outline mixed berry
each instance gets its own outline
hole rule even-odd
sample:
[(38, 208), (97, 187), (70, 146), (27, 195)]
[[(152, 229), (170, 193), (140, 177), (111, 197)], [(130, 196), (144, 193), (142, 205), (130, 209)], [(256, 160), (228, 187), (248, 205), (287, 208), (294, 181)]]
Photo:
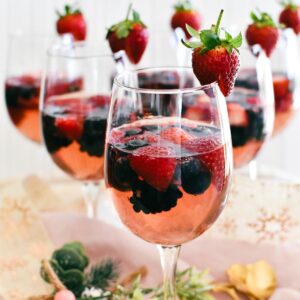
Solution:
[(284, 112), (288, 111), (292, 108), (293, 104), (293, 99), (294, 83), (285, 75), (277, 74), (273, 74), (273, 84), (274, 88), (275, 104), (275, 109), (276, 113)]
[(229, 117), (232, 139), (233, 148), (245, 146), (250, 140), (258, 141), (262, 141), (266, 138), (264, 105), (259, 97), (259, 88), (255, 73), (248, 71), (246, 72), (240, 72), (235, 84), (235, 87), (231, 96), (227, 97), (227, 108)]
[(106, 129), (106, 122), (110, 101), (110, 97), (108, 96), (97, 95), (97, 96), (81, 98), (65, 98), (52, 97), (46, 102), (42, 117), (44, 139), (47, 148), (50, 153), (54, 153), (64, 147), (67, 147), (75, 141), (80, 145), (80, 151), (85, 152), (90, 156), (94, 156), (99, 157), (103, 156), (104, 150), (104, 145)]
[(224, 190), (226, 178), (225, 171), (224, 146), (222, 142), (219, 129), (203, 124), (183, 120), (179, 121), (171, 118), (138, 121), (130, 125), (125, 125), (112, 130), (108, 139), (106, 172), (108, 184), (117, 191), (130, 193), (129, 200), (136, 213), (153, 214), (171, 211), (183, 197), (185, 193), (191, 195), (201, 195), (213, 185), (217, 192)]
[[(11, 107), (13, 108), (24, 105), (24, 106), (28, 103), (37, 107), (38, 107), (38, 103), (40, 91), (41, 79), (39, 76), (28, 75), (24, 75), (19, 77), (11, 77), (6, 80), (5, 85), (5, 95), (6, 103), (7, 107)], [(33, 102), (29, 100), (33, 100), (34, 104)]]

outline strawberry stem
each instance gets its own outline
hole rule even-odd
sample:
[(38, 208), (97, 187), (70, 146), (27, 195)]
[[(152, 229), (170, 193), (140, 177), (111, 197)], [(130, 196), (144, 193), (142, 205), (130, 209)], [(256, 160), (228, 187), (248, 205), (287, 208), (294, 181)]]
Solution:
[(132, 4), (131, 2), (128, 8), (128, 10), (126, 16), (126, 20), (130, 19), (129, 18), (130, 13), (132, 9)]
[(223, 8), (220, 12), (217, 22), (215, 28), (215, 33), (218, 35), (221, 22), (224, 12), (224, 10)]
[(71, 9), (70, 5), (65, 5), (65, 11), (66, 15), (72, 14), (71, 13)]

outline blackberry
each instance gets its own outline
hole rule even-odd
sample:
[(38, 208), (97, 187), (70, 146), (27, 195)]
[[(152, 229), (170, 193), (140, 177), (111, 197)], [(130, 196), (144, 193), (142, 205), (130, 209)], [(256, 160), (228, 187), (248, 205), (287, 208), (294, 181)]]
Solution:
[(207, 190), (211, 183), (211, 173), (208, 169), (202, 162), (195, 158), (186, 158), (182, 160), (180, 169), (181, 183), (183, 190), (188, 193), (194, 195), (202, 194)]
[(138, 140), (132, 140), (127, 143), (126, 144), (126, 148), (129, 150), (135, 150), (135, 149), (149, 145), (148, 141), (140, 140), (136, 139)]
[(138, 177), (132, 169), (128, 160), (126, 156), (120, 156), (121, 152), (109, 145), (107, 152), (107, 156), (108, 160), (107, 168), (108, 182), (111, 186), (120, 191), (128, 191), (132, 189), (132, 184), (136, 181)]
[(248, 127), (236, 126), (232, 126), (234, 125), (230, 126), (231, 131), (232, 143), (232, 144), (234, 148), (244, 146), (251, 137), (249, 136), (249, 132)]
[(138, 213), (142, 212), (146, 214), (153, 214), (160, 213), (164, 211), (169, 211), (177, 205), (177, 200), (183, 196), (182, 192), (178, 188), (176, 185), (170, 185), (166, 191), (162, 192), (158, 191), (149, 185), (145, 181), (137, 180), (133, 187), (133, 194), (130, 198), (130, 202), (132, 203), (134, 211)]
[(138, 129), (131, 129), (126, 131), (125, 133), (125, 137), (128, 137), (137, 135), (141, 133), (142, 133), (142, 129), (136, 128)]
[(18, 87), (16, 87), (6, 86), (5, 91), (5, 95), (6, 103), (7, 107), (17, 107), (18, 105), (18, 101), (20, 92), (20, 88)]
[(35, 86), (25, 85), (21, 87), (20, 86), (19, 92), (20, 90), (20, 97), (22, 97), (22, 99), (30, 99), (34, 97), (38, 97), (38, 91), (36, 87)]
[(55, 125), (55, 117), (43, 114), (42, 118), (43, 134), (45, 138), (45, 143), (48, 151), (51, 153), (58, 151), (60, 148), (69, 146), (72, 142), (73, 141), (69, 139), (60, 133)]
[(85, 121), (84, 123), (82, 136), (79, 140), (80, 146), (80, 150), (84, 152), (86, 152), (91, 156), (95, 156), (100, 157), (102, 156), (104, 152), (104, 148), (106, 129), (107, 124), (105, 119), (102, 119), (98, 117), (88, 117)]
[(265, 138), (264, 129), (264, 120), (263, 109), (261, 108), (259, 108), (255, 111), (251, 110), (247, 110), (247, 112), (249, 123), (249, 130), (253, 138), (259, 141), (263, 140)]
[(246, 109), (246, 111), (248, 118), (248, 126), (242, 127), (244, 126), (231, 126), (231, 131), (232, 141), (233, 147), (240, 147), (245, 145), (249, 140), (254, 139), (258, 141), (262, 141), (265, 137), (264, 128), (264, 120), (263, 109), (261, 108), (257, 108), (256, 110), (250, 109)]
[(240, 88), (244, 88), (257, 91), (259, 90), (259, 87), (257, 77), (255, 73), (245, 74), (242, 73), (244, 72), (240, 72), (240, 74), (237, 78), (235, 82), (235, 88), (239, 87)]

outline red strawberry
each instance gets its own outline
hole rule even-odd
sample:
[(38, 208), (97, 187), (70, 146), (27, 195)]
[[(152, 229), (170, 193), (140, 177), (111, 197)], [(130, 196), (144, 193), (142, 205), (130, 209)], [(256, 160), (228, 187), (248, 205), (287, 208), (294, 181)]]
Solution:
[[(108, 41), (111, 49), (113, 53), (117, 52), (124, 49), (129, 59), (133, 64), (137, 64), (141, 59), (144, 53), (148, 43), (149, 36), (147, 28), (143, 22), (142, 22), (138, 13), (132, 9), (132, 7), (130, 4), (128, 11), (126, 19), (110, 27), (107, 33), (106, 38)], [(132, 10), (132, 18), (133, 19), (128, 18)]]
[(187, 142), (183, 144), (183, 147), (195, 154), (199, 154), (199, 158), (207, 167), (210, 171), (212, 175), (212, 181), (215, 185), (218, 191), (222, 191), (225, 181), (225, 161), (224, 148), (219, 137), (217, 136), (201, 137)]
[(200, 156), (200, 160), (204, 163), (211, 172), (212, 174), (212, 181), (219, 192), (223, 190), (225, 182), (226, 182), (225, 169), (225, 154), (224, 152), (225, 150), (223, 146), (219, 146), (221, 147), (215, 149), (212, 151), (208, 153), (206, 153)]
[(246, 31), (246, 38), (249, 45), (252, 46), (257, 44), (261, 46), (264, 51), (265, 51), (267, 56), (269, 57), (276, 46), (279, 36), (279, 32), (277, 24), (273, 20), (270, 15), (266, 13), (261, 13), (259, 17), (252, 11), (251, 16), (253, 23), (249, 25)]
[(118, 38), (117, 32), (115, 31), (110, 31), (110, 29), (107, 33), (106, 39), (108, 40), (110, 47), (113, 53), (115, 53), (125, 49), (125, 38)]
[(237, 126), (242, 126), (246, 127), (248, 124), (248, 116), (246, 111), (240, 104), (232, 102), (227, 102), (227, 107), (230, 125)]
[(289, 79), (284, 76), (280, 76), (276, 75), (278, 76), (274, 76), (273, 81), (274, 91), (275, 97), (279, 98), (284, 97), (288, 94), (290, 93), (290, 87), (289, 89), (290, 83)]
[(174, 152), (171, 148), (163, 146), (147, 146), (145, 147), (139, 148), (133, 152), (129, 159), (132, 169), (150, 185), (159, 191), (165, 191), (169, 186), (173, 178), (174, 173), (176, 166), (176, 159), (174, 156)]
[(57, 31), (59, 34), (68, 34), (66, 33), (72, 34), (74, 38), (76, 41), (80, 41), (85, 40), (86, 36), (87, 28), (86, 22), (83, 15), (81, 11), (77, 9), (73, 9), (70, 5), (66, 5), (64, 14), (60, 14), (58, 11), (59, 18), (57, 21), (56, 25)]
[(76, 140), (80, 138), (82, 134), (83, 129), (83, 125), (81, 121), (74, 117), (75, 118), (70, 118), (60, 118), (56, 119), (55, 124), (57, 127), (60, 133), (72, 140)]
[(130, 61), (134, 64), (138, 64), (142, 57), (146, 49), (148, 42), (149, 36), (147, 28), (143, 25), (139, 23), (136, 23), (132, 25), (130, 32), (125, 42), (125, 51)]
[(279, 18), (279, 22), (283, 24), (288, 28), (292, 28), (294, 30), (295, 34), (299, 34), (300, 30), (300, 7), (296, 5), (293, 1), (290, 0), (288, 1), (283, 2), (284, 8), (284, 9), (281, 13)]
[(181, 28), (184, 32), (186, 36), (186, 38), (191, 38), (191, 36), (188, 32), (186, 28), (186, 24), (187, 24), (196, 30), (199, 31), (201, 27), (201, 23), (202, 21), (199, 12), (194, 9), (190, 1), (188, 0), (183, 0), (178, 3), (175, 7), (175, 12), (172, 17), (171, 22), (171, 26), (174, 30), (177, 28)]
[(192, 139), (193, 137), (185, 131), (183, 129), (175, 127), (171, 127), (161, 132), (161, 137), (166, 140), (170, 141), (176, 144), (181, 144)]
[(199, 40), (199, 42), (182, 41), (186, 46), (193, 49), (192, 64), (194, 73), (202, 85), (210, 84), (217, 81), (221, 90), (225, 96), (229, 95), (233, 88), (239, 67), (239, 54), (237, 49), (242, 45), (242, 37), (241, 32), (237, 37), (233, 38), (228, 32), (225, 32), (225, 37), (223, 40), (220, 36), (220, 24), (223, 13), (223, 9), (219, 16), (217, 24), (212, 26), (210, 30), (205, 30), (198, 32), (189, 26), (187, 24), (187, 30), (191, 35)]

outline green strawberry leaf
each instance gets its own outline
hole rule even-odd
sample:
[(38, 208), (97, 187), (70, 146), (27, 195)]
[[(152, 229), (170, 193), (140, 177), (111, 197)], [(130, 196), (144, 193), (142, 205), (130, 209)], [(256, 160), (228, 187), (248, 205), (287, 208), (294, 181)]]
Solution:
[(212, 49), (221, 44), (221, 41), (218, 35), (214, 32), (210, 30), (202, 30), (200, 34), (200, 39), (205, 47), (209, 49)]
[(292, 0), (282, 0), (284, 1), (280, 1), (280, 4), (285, 8), (291, 9), (292, 10), (296, 10), (298, 9), (298, 5)]
[(182, 38), (181, 42), (188, 48), (194, 49), (197, 48), (202, 47), (202, 43), (199, 41), (184, 41)]
[(131, 23), (132, 25), (131, 21), (126, 20), (122, 22), (118, 25), (118, 26), (116, 30), (117, 37), (120, 39), (125, 38), (129, 35), (130, 31)]
[(199, 32), (187, 24), (186, 23), (186, 28), (188, 32), (191, 36), (197, 38), (198, 40), (200, 35)]
[(229, 52), (227, 53), (232, 53), (233, 49), (237, 50), (242, 44), (243, 38), (242, 40), (242, 35), (240, 32), (234, 39), (231, 34), (224, 29), (225, 34), (225, 38), (221, 38), (220, 27), (222, 16), (224, 11), (222, 9), (221, 11), (216, 24), (211, 26), (211, 29), (201, 30), (203, 31), (198, 32), (190, 26), (186, 25), (186, 27), (190, 35), (194, 37), (197, 40), (189, 41), (181, 41), (186, 47), (194, 49), (200, 48), (199, 54), (203, 54), (219, 46), (224, 48)]
[(253, 21), (255, 25), (261, 28), (262, 27), (270, 26), (276, 28), (278, 28), (279, 27), (269, 14), (265, 12), (258, 12), (258, 14), (254, 13), (256, 12), (251, 12), (250, 16)]
[(232, 36), (229, 32), (225, 31), (225, 36), (226, 40), (230, 41), (234, 38)]
[[(146, 28), (146, 26), (141, 20), (140, 15), (137, 11), (133, 10), (132, 11), (132, 6), (130, 3), (130, 5), (127, 12), (126, 18), (122, 21), (111, 26), (108, 30), (107, 37), (109, 36), (109, 32), (116, 32), (116, 34), (119, 40), (120, 39), (127, 38), (133, 26), (133, 25), (138, 23), (142, 25), (142, 26)], [(131, 19), (130, 15), (132, 15)]]
[(140, 16), (140, 15), (137, 11), (133, 10), (132, 13), (133, 17), (133, 21), (136, 22), (140, 22), (141, 21)]
[(240, 33), (233, 39), (231, 39), (230, 44), (233, 48), (237, 49), (237, 48), (241, 47), (243, 41), (242, 34)]
[(177, 12), (188, 11), (189, 11), (193, 10), (193, 6), (190, 0), (182, 0), (178, 2), (174, 7)]

